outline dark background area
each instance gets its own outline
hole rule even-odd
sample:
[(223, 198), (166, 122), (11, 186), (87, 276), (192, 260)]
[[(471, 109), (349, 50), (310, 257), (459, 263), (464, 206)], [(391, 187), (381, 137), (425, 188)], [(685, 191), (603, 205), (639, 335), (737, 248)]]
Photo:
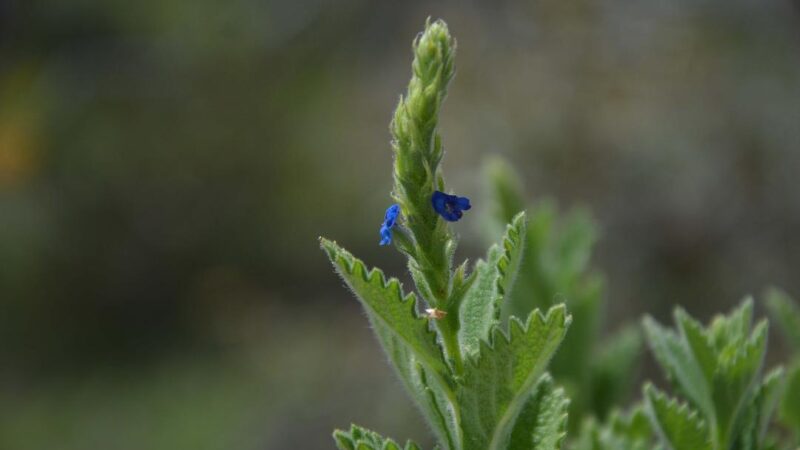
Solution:
[[(388, 122), (410, 75), (410, 43), (428, 16), (445, 18), (458, 41), (457, 72), (441, 121), (449, 186), (474, 199), (476, 218), (481, 212), (481, 164), (488, 155), (502, 154), (520, 170), (531, 200), (552, 196), (564, 207), (587, 206), (603, 229), (593, 263), (607, 275), (610, 329), (650, 313), (664, 321), (675, 303), (704, 319), (773, 283), (800, 294), (800, 6), (788, 0), (569, 0), (476, 2), (270, 1), (0, 1), (0, 449), (331, 449), (330, 430), (356, 422), (400, 439), (431, 439), (390, 372), (361, 312), (318, 249), (317, 236), (332, 237), (370, 264), (404, 278), (403, 260), (395, 251), (377, 246), (379, 226), (392, 184)], [(463, 238), (459, 258), (483, 253), (477, 220), (455, 224)]]

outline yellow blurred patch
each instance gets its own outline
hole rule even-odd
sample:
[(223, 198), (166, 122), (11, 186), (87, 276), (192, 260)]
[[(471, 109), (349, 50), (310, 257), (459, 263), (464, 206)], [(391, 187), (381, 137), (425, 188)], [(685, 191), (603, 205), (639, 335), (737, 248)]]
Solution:
[(34, 133), (32, 123), (28, 120), (20, 118), (0, 117), (0, 189), (6, 189), (23, 183), (33, 175), (37, 166), (37, 161), (35, 157)]

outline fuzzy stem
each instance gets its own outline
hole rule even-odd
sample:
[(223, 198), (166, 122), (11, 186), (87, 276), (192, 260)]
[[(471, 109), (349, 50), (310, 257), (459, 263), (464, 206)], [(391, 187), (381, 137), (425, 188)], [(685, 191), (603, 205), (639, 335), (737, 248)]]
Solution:
[(392, 144), (395, 156), (394, 165), (394, 197), (401, 206), (407, 227), (413, 240), (413, 251), (406, 242), (404, 251), (409, 257), (409, 268), (419, 291), (431, 307), (444, 310), (448, 316), (448, 321), (437, 321), (437, 327), (449, 358), (459, 373), (463, 364), (457, 340), (458, 310), (448, 310), (452, 284), (452, 257), (456, 241), (451, 230), (432, 208), (431, 198), (435, 190), (444, 190), (444, 181), (440, 165), (443, 153), (441, 139), (437, 131), (438, 115), (447, 92), (447, 87), (454, 74), (453, 60), (456, 42), (450, 35), (446, 24), (441, 21), (428, 21), (424, 31), (414, 41), (413, 73), (405, 97), (401, 97), (390, 128), (393, 136)]

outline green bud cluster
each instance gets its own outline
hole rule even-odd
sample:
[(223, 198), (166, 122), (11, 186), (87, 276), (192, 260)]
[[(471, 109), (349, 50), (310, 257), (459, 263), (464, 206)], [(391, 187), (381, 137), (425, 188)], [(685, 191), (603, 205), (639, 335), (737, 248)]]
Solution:
[(448, 85), (454, 74), (455, 40), (450, 36), (447, 26), (442, 20), (428, 21), (424, 31), (414, 40), (413, 47), (414, 56), (413, 71), (406, 95), (401, 97), (390, 126), (395, 159), (394, 166), (394, 198), (401, 206), (410, 236), (399, 235), (398, 245), (410, 258), (410, 268), (427, 301), (434, 307), (445, 308), (451, 289), (450, 283), (452, 254), (456, 245), (454, 237), (446, 223), (441, 220), (431, 206), (431, 196), (435, 190), (444, 191), (444, 181), (440, 167), (443, 154), (441, 138), (437, 130), (439, 112), (446, 95)]

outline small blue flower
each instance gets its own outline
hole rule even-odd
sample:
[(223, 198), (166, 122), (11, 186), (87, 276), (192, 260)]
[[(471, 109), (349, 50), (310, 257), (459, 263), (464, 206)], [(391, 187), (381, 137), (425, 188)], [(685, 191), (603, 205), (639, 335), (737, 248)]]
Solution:
[(390, 244), (392, 240), (392, 234), (391, 229), (395, 226), (396, 220), (400, 213), (400, 206), (397, 204), (393, 204), (386, 210), (385, 217), (384, 221), (380, 229), (381, 242), (378, 244), (382, 246)]
[(439, 191), (435, 191), (431, 198), (432, 205), (435, 211), (447, 221), (454, 222), (459, 220), (462, 216), (464, 211), (469, 210), (471, 207), (469, 198), (464, 197), (460, 197), (453, 195), (449, 195)]

